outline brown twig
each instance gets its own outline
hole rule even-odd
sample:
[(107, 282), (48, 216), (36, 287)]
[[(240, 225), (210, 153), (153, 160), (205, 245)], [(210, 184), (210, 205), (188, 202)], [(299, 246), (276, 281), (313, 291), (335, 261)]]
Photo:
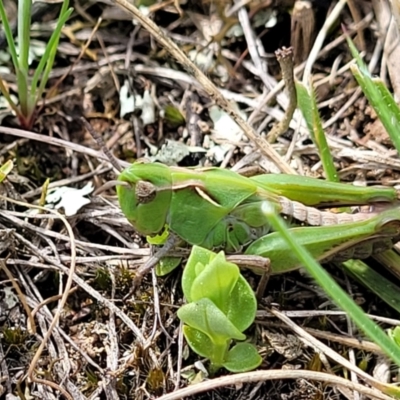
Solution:
[(114, 0), (115, 3), (127, 11), (144, 26), (165, 49), (193, 76), (194, 76), (204, 89), (210, 98), (228, 114), (239, 126), (244, 132), (248, 139), (254, 143), (260, 150), (276, 164), (281, 171), (290, 174), (295, 174), (293, 170), (272, 147), (272, 146), (254, 131), (244, 119), (240, 117), (229, 101), (226, 100), (211, 81), (198, 68), (171, 39), (167, 37), (157, 25), (150, 19), (144, 15), (133, 5), (126, 0)]
[(176, 400), (224, 387), (242, 385), (245, 383), (258, 382), (287, 379), (302, 379), (313, 380), (319, 382), (323, 382), (329, 385), (345, 387), (351, 390), (355, 390), (371, 398), (386, 400), (390, 400), (390, 397), (376, 390), (361, 384), (357, 384), (341, 377), (326, 373), (316, 371), (298, 370), (261, 370), (244, 373), (235, 374), (228, 376), (220, 377), (194, 384), (159, 397), (158, 400)]
[[(20, 129), (5, 127), (0, 126), (0, 132), (7, 135), (11, 135), (27, 139), (41, 142), (60, 147), (84, 154), (102, 160), (110, 161), (108, 157), (101, 152), (72, 142), (57, 138), (39, 134), (33, 132)], [(118, 162), (122, 167), (126, 167), (131, 164), (122, 160), (118, 160)]]
[(64, 216), (56, 211), (33, 205), (17, 201), (0, 195), (0, 199), (5, 200), (18, 205), (48, 212), (57, 216), (63, 222), (68, 233), (71, 247), (71, 261), (67, 280), (63, 294), (56, 312), (47, 332), (39, 346), (30, 364), (27, 375), (32, 382), (45, 384), (61, 391), (63, 395), (72, 400), (72, 397), (62, 388), (49, 381), (38, 379), (34, 376), (36, 365), (42, 353), (45, 346), (51, 335), (54, 328), (58, 322), (64, 306), (66, 303), (72, 284), (75, 272), (76, 258), (76, 252), (75, 237), (71, 226)]
[(276, 56), (281, 68), (282, 72), (282, 77), (289, 95), (289, 103), (282, 120), (275, 124), (271, 130), (268, 134), (268, 139), (269, 143), (274, 143), (280, 135), (286, 132), (289, 127), (291, 121), (295, 110), (297, 106), (297, 96), (296, 89), (294, 81), (294, 75), (293, 68), (294, 70), (293, 59), (293, 49), (284, 47), (275, 52)]
[(122, 170), (116, 158), (112, 155), (110, 151), (105, 144), (105, 143), (102, 138), (94, 129), (90, 123), (83, 117), (79, 118), (83, 124), (93, 138), (101, 148), (104, 153), (107, 157), (110, 162), (117, 171), (121, 172)]
[(34, 320), (34, 316), (26, 300), (25, 296), (16, 281), (11, 272), (6, 265), (6, 263), (2, 260), (0, 260), (0, 269), (3, 269), (8, 278), (12, 284), (17, 293), (20, 300), (24, 308), (26, 313), (29, 320), (29, 326), (30, 324), (29, 330), (31, 334), (35, 334), (36, 332), (36, 326)]

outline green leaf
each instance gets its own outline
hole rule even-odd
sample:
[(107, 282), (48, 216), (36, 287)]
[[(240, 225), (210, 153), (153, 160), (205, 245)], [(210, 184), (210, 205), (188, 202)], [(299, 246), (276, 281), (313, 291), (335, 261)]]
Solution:
[(182, 259), (181, 257), (162, 257), (156, 267), (156, 275), (159, 276), (164, 276), (168, 274), (174, 270), (175, 268), (179, 266)]
[[(69, 0), (64, 0), (56, 26), (46, 46), (45, 52), (42, 57), (35, 71), (31, 85), (31, 92), (32, 100), (36, 103), (41, 96), (43, 92), (53, 66), (54, 61), (56, 54), (61, 33), (63, 27), (73, 11), (73, 7), (68, 9)], [(38, 85), (39, 78), (41, 79), (40, 85)]]
[(350, 260), (343, 263), (342, 266), (347, 272), (378, 296), (387, 304), (398, 312), (400, 312), (400, 288), (393, 281), (389, 280), (360, 260)]
[(214, 345), (210, 338), (205, 334), (196, 329), (191, 327), (187, 325), (183, 325), (183, 332), (187, 342), (190, 348), (199, 355), (206, 358), (211, 359), (213, 358), (214, 350)]
[(3, 1), (0, 1), (0, 16), (2, 24), (2, 27), (4, 31), (11, 56), (14, 67), (17, 69), (19, 64), (18, 60), (18, 56), (15, 44), (11, 27), (4, 6)]
[(185, 119), (183, 115), (181, 113), (179, 109), (171, 105), (166, 105), (164, 109), (164, 117), (167, 123), (171, 124), (171, 125), (176, 127), (184, 124), (185, 123)]
[(226, 314), (229, 320), (235, 325), (238, 330), (242, 332), (250, 326), (254, 321), (257, 309), (257, 301), (253, 290), (243, 276), (239, 275), (239, 278), (231, 294), (229, 301), (229, 308)]
[(203, 298), (198, 301), (187, 304), (181, 307), (178, 311), (177, 316), (186, 324), (202, 332), (208, 336), (214, 344), (226, 344), (230, 339), (243, 340), (247, 337), (239, 331), (229, 320), (225, 314), (210, 300), (206, 298)]
[(182, 289), (185, 296), (188, 302), (192, 302), (191, 290), (193, 283), (200, 271), (217, 255), (211, 251), (198, 246), (193, 246), (192, 250), (183, 273), (182, 278)]
[(196, 301), (205, 298), (209, 299), (225, 314), (229, 308), (229, 303), (232, 291), (240, 275), (239, 268), (234, 264), (227, 261), (226, 260), (223, 252), (220, 252), (203, 270), (195, 279), (192, 284), (191, 293), (191, 300)]
[(377, 114), (379, 118), (389, 135), (399, 154), (400, 152), (400, 137), (399, 133), (400, 125), (400, 110), (392, 95), (381, 80), (376, 78), (372, 78), (367, 66), (361, 58), (354, 44), (348, 36), (347, 41), (353, 57), (356, 59), (357, 65), (351, 65), (351, 70), (354, 76), (365, 95)]
[(262, 360), (261, 356), (258, 353), (256, 347), (249, 343), (238, 343), (229, 351), (227, 355), (226, 360), (223, 365), (226, 369), (232, 372), (238, 373), (252, 370), (256, 368), (261, 364)]
[[(184, 334), (191, 349), (200, 355), (210, 359), (210, 371), (215, 372), (224, 365), (230, 343), (233, 339), (243, 340), (247, 337), (241, 333), (254, 321), (257, 305), (252, 288), (240, 274), (239, 268), (234, 264), (227, 261), (223, 252), (217, 254), (194, 245), (182, 277), (182, 287), (186, 297), (190, 302), (179, 309), (178, 316), (185, 324), (184, 329)], [(248, 370), (256, 367), (260, 361), (259, 357), (254, 357), (253, 348), (243, 360), (231, 360), (230, 368), (240, 370)], [(240, 346), (233, 354), (240, 351)]]
[(311, 86), (310, 90), (301, 82), (296, 82), (296, 87), (298, 104), (306, 122), (311, 138), (318, 150), (327, 179), (336, 182), (340, 180), (334, 164), (322, 125), (316, 101), (315, 92)]

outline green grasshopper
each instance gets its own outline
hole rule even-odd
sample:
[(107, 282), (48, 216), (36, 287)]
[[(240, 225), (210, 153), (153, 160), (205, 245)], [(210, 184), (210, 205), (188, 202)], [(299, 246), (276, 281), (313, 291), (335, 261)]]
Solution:
[[(273, 205), (276, 211), (285, 217), (288, 221), (298, 223), (291, 231), (318, 261), (357, 259), (361, 259), (388, 249), (400, 238), (400, 209), (396, 189), (384, 187), (358, 187), (347, 184), (329, 182), (306, 177), (285, 175), (262, 175), (248, 178), (228, 170), (214, 167), (198, 169), (168, 167), (162, 164), (137, 162), (125, 169), (118, 178), (117, 194), (122, 211), (137, 231), (144, 235), (156, 235), (162, 232), (167, 224), (169, 230), (191, 245), (197, 245), (210, 249), (222, 249), (229, 253), (238, 252), (248, 246), (245, 253), (251, 255), (259, 255), (270, 259), (273, 274), (289, 271), (300, 267), (298, 261), (287, 249), (286, 244), (277, 233), (270, 233), (270, 226), (261, 206), (266, 201)], [(368, 205), (368, 211), (361, 211), (355, 214), (330, 212), (318, 208), (353, 206)]]

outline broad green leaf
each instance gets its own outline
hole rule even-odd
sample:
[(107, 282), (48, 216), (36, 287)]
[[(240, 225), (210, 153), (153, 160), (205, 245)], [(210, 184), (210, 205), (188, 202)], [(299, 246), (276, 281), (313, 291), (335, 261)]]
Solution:
[(159, 262), (156, 267), (156, 272), (157, 276), (164, 276), (168, 274), (173, 271), (176, 267), (178, 267), (182, 259), (181, 257), (171, 257), (167, 256), (169, 257), (163, 257)]
[(226, 357), (226, 361), (222, 365), (229, 371), (237, 373), (244, 372), (252, 370), (256, 368), (261, 364), (262, 360), (261, 356), (259, 355), (255, 346), (249, 343), (238, 343), (229, 351)]
[(193, 246), (192, 250), (184, 270), (182, 277), (182, 289), (185, 296), (188, 302), (192, 302), (191, 291), (192, 285), (198, 274), (198, 271), (202, 269), (198, 264), (205, 266), (217, 255), (211, 251), (198, 246)]
[(198, 330), (187, 325), (183, 325), (183, 332), (187, 342), (190, 348), (199, 355), (210, 359), (213, 357), (214, 345), (213, 343), (207, 335), (203, 333)]
[(206, 334), (211, 339), (213, 343), (219, 345), (227, 343), (230, 339), (243, 340), (247, 337), (239, 331), (229, 320), (225, 314), (210, 300), (206, 298), (203, 298), (198, 301), (187, 304), (181, 307), (178, 311), (178, 317), (186, 324)]
[(226, 261), (224, 254), (221, 251), (203, 270), (196, 278), (193, 282), (191, 290), (191, 300), (196, 301), (205, 298), (209, 299), (225, 314), (229, 308), (229, 303), (232, 291), (235, 286), (240, 274), (239, 269), (235, 264)]
[(238, 330), (242, 332), (250, 326), (254, 321), (257, 309), (257, 301), (253, 290), (243, 276), (239, 275), (239, 278), (231, 294), (229, 301), (229, 308), (226, 314), (229, 320), (235, 325)]
[(206, 265), (199, 262), (198, 262), (195, 267), (195, 272), (196, 278), (203, 272), (206, 267), (207, 269), (208, 264), (206, 264)]
[(226, 358), (230, 342), (228, 339), (228, 341), (217, 344), (213, 342), (206, 336), (201, 332), (195, 329), (185, 325), (183, 329), (184, 334), (187, 341), (192, 350), (199, 354), (208, 358), (211, 364), (210, 368), (210, 372), (213, 371), (214, 372), (221, 368)]

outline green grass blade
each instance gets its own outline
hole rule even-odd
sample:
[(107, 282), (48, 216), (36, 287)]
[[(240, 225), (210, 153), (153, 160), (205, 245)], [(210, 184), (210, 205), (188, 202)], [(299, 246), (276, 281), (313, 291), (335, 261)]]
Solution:
[(330, 181), (337, 182), (340, 180), (334, 164), (322, 125), (316, 102), (315, 94), (312, 88), (309, 90), (302, 82), (296, 82), (297, 98), (299, 107), (304, 117), (313, 142), (317, 148), (322, 162), (326, 177)]
[(0, 0), (0, 15), (2, 22), (7, 42), (11, 56), (15, 69), (18, 69), (18, 57), (16, 49), (12, 32), (4, 7), (3, 0)]
[(374, 260), (375, 259), (380, 263), (385, 266), (385, 268), (389, 271), (399, 279), (400, 279), (400, 256), (396, 251), (392, 250), (388, 250), (384, 252), (376, 255), (374, 255)]
[(374, 109), (389, 135), (399, 154), (400, 152), (400, 110), (392, 95), (380, 79), (371, 77), (366, 64), (362, 60), (356, 48), (350, 38), (347, 38), (348, 43), (351, 52), (357, 63), (357, 65), (352, 65), (351, 70), (355, 78), (371, 105)]
[[(378, 78), (373, 78), (373, 82), (380, 94), (380, 101), (383, 102), (378, 105), (376, 111), (381, 121), (387, 130), (387, 131), (399, 154), (400, 151), (400, 137), (399, 133), (400, 121), (400, 109), (398, 105), (395, 101), (392, 95), (388, 89), (382, 81)], [(383, 111), (382, 117), (379, 115)]]
[(344, 269), (348, 273), (383, 300), (386, 303), (398, 312), (400, 312), (400, 288), (384, 277), (360, 260), (349, 260), (342, 264)]
[[(61, 31), (67, 20), (70, 16), (73, 11), (73, 8), (66, 10), (66, 8), (68, 5), (68, 1), (64, 1), (56, 27), (51, 36), (47, 45), (44, 53), (34, 74), (31, 85), (31, 95), (36, 101), (40, 98), (47, 83), (50, 73), (52, 69), (57, 50), (58, 45), (61, 35)], [(38, 88), (38, 82), (41, 76), (41, 82)]]
[[(4, 84), (1, 91), (4, 96), (9, 103), (20, 119), (25, 116), (28, 111), (27, 104), (28, 93), (27, 92), (27, 70), (23, 72), (20, 67), (20, 63), (12, 32), (4, 7), (3, 1), (0, 0), (0, 13), (7, 42), (12, 60), (15, 70), (17, 78), (18, 93), (21, 106), (20, 110), (11, 99), (9, 95), (7, 90), (4, 90)], [(29, 20), (30, 22), (30, 15)]]
[(398, 365), (400, 365), (400, 347), (392, 341), (384, 331), (367, 316), (363, 311), (349, 296), (312, 257), (308, 252), (293, 239), (283, 220), (278, 216), (273, 208), (270, 204), (265, 203), (264, 211), (275, 231), (278, 231), (287, 242), (291, 249), (318, 284), (335, 303), (343, 310), (348, 313), (351, 318), (364, 333), (376, 343), (380, 346), (383, 352)]
[(31, 15), (32, 0), (18, 0), (18, 7), (18, 64), (17, 77), (18, 93), (20, 104), (22, 114), (27, 118), (29, 118), (33, 111), (34, 107), (35, 106), (29, 103), (28, 81), (29, 61), (30, 37)]
[(19, 59), (19, 67), (27, 77), (28, 76), (29, 60), (30, 38), (31, 16), (31, 12), (32, 0), (18, 0), (18, 37)]

